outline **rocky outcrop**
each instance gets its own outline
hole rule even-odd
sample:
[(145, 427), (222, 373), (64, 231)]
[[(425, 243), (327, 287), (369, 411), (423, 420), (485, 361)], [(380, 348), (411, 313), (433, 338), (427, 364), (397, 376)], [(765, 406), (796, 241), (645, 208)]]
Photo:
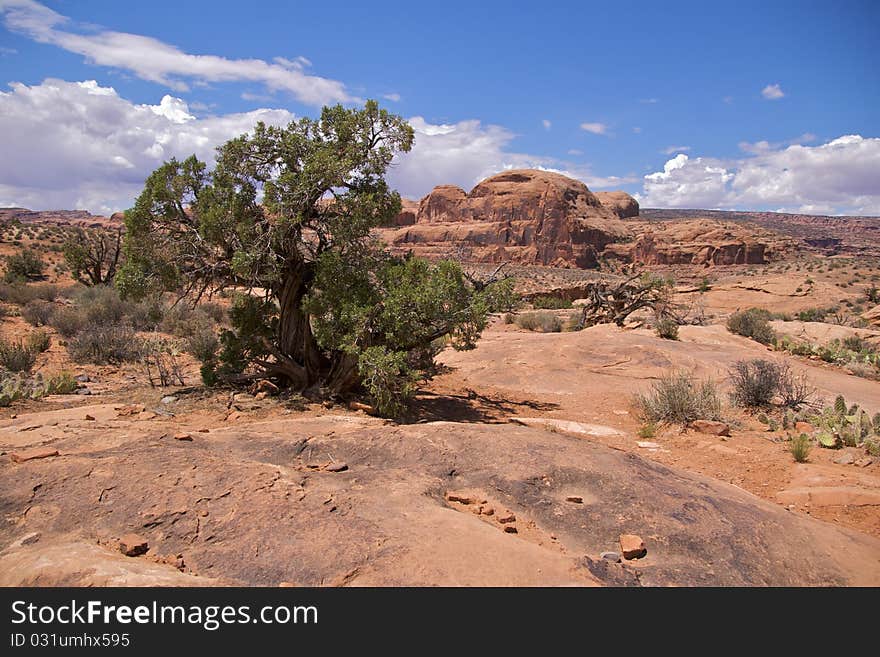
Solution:
[(715, 265), (762, 264), (767, 261), (768, 245), (743, 226), (735, 224), (726, 224), (709, 220), (669, 221), (649, 224), (641, 223), (632, 228), (639, 235), (632, 243), (610, 245), (604, 255), (626, 261), (652, 265)]
[(487, 178), (467, 193), (459, 187), (447, 185), (437, 187), (419, 203), (415, 224), (386, 236), (387, 241), (396, 247), (429, 256), (457, 254), (472, 261), (491, 262), (511, 261), (521, 263), (589, 268), (597, 264), (598, 256), (608, 245), (631, 237), (628, 229), (613, 210), (607, 207), (582, 183), (557, 173), (535, 170), (512, 170)]
[(419, 205), (417, 202), (407, 199), (402, 199), (402, 205), (401, 212), (396, 215), (393, 220), (386, 224), (383, 224), (387, 227), (398, 227), (407, 226), (415, 224)]
[(625, 218), (638, 217), (640, 210), (638, 201), (627, 193), (622, 191), (613, 191), (609, 192), (596, 192), (595, 195), (604, 206), (612, 210), (619, 218)]

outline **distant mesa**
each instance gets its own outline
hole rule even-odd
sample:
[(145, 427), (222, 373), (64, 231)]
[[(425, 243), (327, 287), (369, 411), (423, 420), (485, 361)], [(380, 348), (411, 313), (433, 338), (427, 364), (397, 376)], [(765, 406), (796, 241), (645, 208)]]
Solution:
[(79, 226), (85, 228), (98, 228), (117, 227), (123, 225), (124, 213), (115, 213), (110, 217), (95, 215), (83, 210), (57, 210), (35, 211), (18, 207), (11, 208), (0, 208), (0, 222), (7, 222), (18, 221), (24, 224), (43, 224)]

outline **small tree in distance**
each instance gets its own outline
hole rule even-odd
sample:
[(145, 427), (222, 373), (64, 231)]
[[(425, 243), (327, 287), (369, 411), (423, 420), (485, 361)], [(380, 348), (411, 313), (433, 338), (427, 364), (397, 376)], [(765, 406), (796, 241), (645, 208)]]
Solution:
[(319, 119), (302, 118), (282, 128), (257, 124), (252, 135), (243, 135), (219, 147), (213, 172), (193, 156), (181, 162), (171, 159), (152, 173), (134, 207), (126, 213), (125, 262), (116, 279), (122, 294), (136, 298), (157, 290), (178, 290), (194, 299), (229, 286), (250, 291), (236, 297), (230, 315), (233, 329), (222, 332), (217, 358), (204, 354), (203, 378), (231, 381), (245, 377), (252, 368), (298, 390), (320, 386), (325, 394), (341, 394), (365, 386), (381, 413), (396, 414), (420, 375), (433, 360), (436, 340), (447, 337), (456, 348), (471, 348), (486, 324), (488, 314), (511, 294), (511, 281), (501, 281), (477, 291), (454, 262), (432, 264), (414, 258), (394, 258), (371, 239), (370, 231), (400, 212), (400, 196), (388, 188), (383, 176), (396, 153), (410, 151), (415, 133), (405, 121), (368, 101), (362, 110), (325, 106)]
[(104, 285), (112, 283), (116, 274), (120, 259), (122, 240), (122, 228), (111, 232), (102, 230), (89, 230), (77, 227), (64, 245), (64, 257), (74, 279), (87, 286)]

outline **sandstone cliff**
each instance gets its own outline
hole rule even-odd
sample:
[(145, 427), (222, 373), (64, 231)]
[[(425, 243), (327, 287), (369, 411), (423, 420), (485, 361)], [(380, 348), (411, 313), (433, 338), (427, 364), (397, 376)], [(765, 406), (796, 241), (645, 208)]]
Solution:
[(693, 220), (688, 221), (639, 222), (631, 227), (638, 237), (632, 243), (610, 245), (605, 252), (605, 257), (613, 257), (629, 262), (651, 265), (712, 265), (763, 264), (772, 249), (768, 245), (772, 236), (758, 235), (744, 226), (708, 220)]
[(604, 206), (614, 211), (617, 216), (621, 218), (639, 217), (640, 207), (638, 201), (630, 195), (622, 191), (612, 191), (610, 192), (596, 192), (595, 195)]
[(630, 232), (614, 210), (607, 207), (582, 183), (556, 173), (536, 170), (512, 170), (487, 178), (467, 193), (459, 187), (447, 185), (437, 187), (419, 203), (414, 224), (384, 236), (393, 246), (411, 249), (424, 256), (457, 254), (473, 261), (493, 262), (510, 261), (518, 263), (582, 267), (595, 267), (599, 255), (609, 244), (631, 238)]

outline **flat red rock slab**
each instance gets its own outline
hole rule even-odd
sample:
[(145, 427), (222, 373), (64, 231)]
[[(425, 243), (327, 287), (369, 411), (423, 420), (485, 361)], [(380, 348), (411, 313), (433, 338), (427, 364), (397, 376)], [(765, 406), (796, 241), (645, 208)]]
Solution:
[(12, 462), (20, 463), (33, 460), (59, 456), (59, 452), (57, 449), (41, 448), (35, 448), (33, 449), (20, 451), (11, 453)]

